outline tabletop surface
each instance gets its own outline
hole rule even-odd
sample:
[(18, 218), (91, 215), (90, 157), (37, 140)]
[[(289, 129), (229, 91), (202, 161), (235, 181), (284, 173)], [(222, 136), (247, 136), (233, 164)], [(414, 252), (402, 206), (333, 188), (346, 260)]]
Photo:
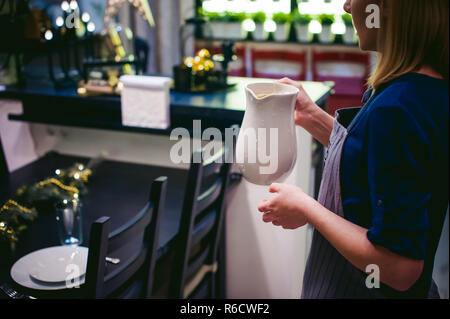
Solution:
[[(224, 108), (237, 111), (245, 111), (245, 87), (249, 84), (264, 82), (264, 83), (276, 81), (272, 79), (270, 79), (239, 77), (229, 77), (229, 83), (236, 83), (236, 86), (227, 90), (219, 91), (212, 94), (202, 93), (191, 94), (174, 92), (171, 93), (171, 105), (188, 105), (200, 108)], [(332, 86), (330, 83), (318, 82), (301, 82), (306, 91), (313, 101), (318, 101), (330, 91)]]
[[(138, 213), (146, 204), (149, 196), (151, 181), (160, 176), (168, 176), (168, 182), (167, 199), (161, 225), (158, 248), (158, 255), (160, 256), (166, 253), (170, 244), (178, 232), (185, 185), (187, 178), (187, 170), (151, 166), (105, 160), (95, 168), (88, 187), (88, 194), (82, 199), (83, 207), (82, 215), (83, 221), (83, 241), (82, 246), (88, 246), (89, 240), (90, 225), (98, 218), (104, 216), (111, 216), (111, 231), (120, 227)], [(9, 258), (0, 258), (0, 282), (9, 281), (9, 271), (13, 263), (21, 257), (38, 249), (60, 245), (59, 241), (55, 213), (51, 212), (39, 212), (39, 217), (20, 234), (15, 253)], [(9, 180), (0, 185), (0, 202), (5, 202), (22, 185), (42, 180), (52, 175), (56, 169), (69, 167), (76, 163), (87, 164), (88, 159), (79, 157), (67, 156), (52, 152), (32, 163), (10, 174)]]

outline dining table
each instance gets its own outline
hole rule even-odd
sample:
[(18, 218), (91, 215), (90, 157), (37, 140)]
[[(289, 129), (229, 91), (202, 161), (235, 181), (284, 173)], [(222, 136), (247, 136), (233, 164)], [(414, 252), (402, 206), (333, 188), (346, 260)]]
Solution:
[[(82, 206), (82, 228), (83, 240), (80, 246), (89, 247), (90, 232), (92, 223), (103, 216), (111, 217), (111, 229), (116, 229), (130, 220), (142, 210), (149, 200), (150, 188), (152, 181), (159, 176), (167, 176), (169, 185), (165, 204), (158, 241), (157, 259), (162, 260), (169, 253), (177, 235), (180, 219), (185, 186), (187, 178), (187, 170), (126, 163), (108, 160), (101, 160), (93, 169), (93, 173), (89, 180), (87, 194), (80, 198)], [(70, 291), (63, 294), (59, 291), (48, 291), (42, 292), (25, 289), (16, 283), (11, 277), (10, 271), (15, 262), (24, 256), (37, 250), (61, 245), (58, 233), (58, 225), (55, 211), (50, 207), (41, 209), (38, 213), (38, 218), (20, 233), (15, 249), (12, 251), (6, 243), (0, 246), (0, 283), (6, 283), (18, 290), (30, 294), (51, 298), (61, 296), (70, 297)], [(0, 185), (0, 202), (4, 202), (16, 194), (17, 189), (23, 185), (35, 183), (54, 175), (57, 169), (65, 169), (77, 163), (87, 165), (90, 159), (86, 158), (59, 154), (55, 152), (50, 152), (36, 161), (11, 173)], [(137, 241), (134, 246), (128, 246), (111, 257), (121, 260), (125, 260), (135, 251), (140, 247)], [(112, 270), (115, 265), (107, 264)]]

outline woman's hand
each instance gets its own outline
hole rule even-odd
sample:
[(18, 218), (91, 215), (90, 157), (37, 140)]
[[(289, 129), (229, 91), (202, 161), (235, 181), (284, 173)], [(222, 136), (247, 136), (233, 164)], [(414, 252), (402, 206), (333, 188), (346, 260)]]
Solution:
[(285, 77), (277, 82), (293, 86), (299, 89), (299, 93), (297, 97), (295, 111), (295, 124), (304, 127), (304, 120), (308, 117), (307, 115), (312, 113), (313, 110), (318, 107), (311, 99), (304, 89), (302, 85), (298, 82), (297, 82)]
[(306, 92), (301, 84), (288, 78), (284, 78), (278, 81), (280, 83), (293, 86), (299, 89), (299, 93), (297, 97), (295, 111), (295, 124), (300, 126), (307, 130), (313, 137), (325, 146), (328, 147), (329, 142), (335, 119), (313, 102)]
[(258, 210), (263, 213), (263, 221), (267, 223), (272, 222), (273, 225), (277, 226), (281, 226), (285, 229), (295, 229), (303, 226), (308, 222), (304, 213), (309, 209), (312, 198), (307, 195), (299, 188), (291, 185), (274, 183), (269, 187), (269, 192), (274, 193), (278, 193), (278, 195), (270, 200), (262, 200), (258, 207)]

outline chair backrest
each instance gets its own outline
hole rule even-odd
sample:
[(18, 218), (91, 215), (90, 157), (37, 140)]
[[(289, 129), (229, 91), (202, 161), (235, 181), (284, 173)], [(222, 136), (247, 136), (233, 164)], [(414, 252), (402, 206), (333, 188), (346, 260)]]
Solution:
[[(306, 79), (306, 52), (297, 52), (281, 50), (252, 50), (251, 60), (252, 62), (252, 77), (263, 78), (273, 78), (278, 79), (287, 76), (294, 80), (303, 81)], [(296, 72), (291, 74), (281, 71), (283, 68), (287, 70), (295, 69)], [(263, 63), (267, 64), (263, 71), (261, 69), (261, 64)], [(273, 67), (275, 72), (270, 72), (270, 67)]]
[[(314, 81), (334, 81), (335, 85), (334, 90), (337, 95), (355, 95), (362, 96), (366, 88), (365, 84), (370, 73), (370, 54), (363, 52), (328, 51), (321, 52), (319, 51), (313, 51), (312, 56), (312, 72)], [(338, 70), (332, 70), (328, 72), (324, 73), (325, 66), (333, 66)], [(354, 70), (350, 70), (352, 66)]]
[[(231, 163), (229, 151), (224, 147), (208, 159), (204, 160), (204, 149), (193, 153), (188, 177), (179, 232), (169, 293), (170, 298), (200, 298), (215, 297), (215, 272), (217, 265), (217, 254), (221, 227), (225, 208), (224, 203)], [(194, 161), (202, 158), (200, 162)]]
[[(134, 297), (149, 298), (152, 292), (154, 270), (157, 254), (157, 244), (161, 220), (164, 210), (167, 182), (167, 177), (159, 177), (152, 182), (149, 199), (145, 207), (130, 221), (115, 231), (110, 232), (110, 217), (101, 217), (92, 224), (90, 236), (88, 258), (83, 295), (88, 298), (106, 298), (112, 296), (116, 298), (121, 298), (123, 291), (129, 291), (129, 287), (135, 282), (138, 276), (141, 283), (139, 287), (139, 295)], [(122, 260), (107, 272), (105, 259), (136, 240), (140, 243), (134, 255), (126, 260)]]

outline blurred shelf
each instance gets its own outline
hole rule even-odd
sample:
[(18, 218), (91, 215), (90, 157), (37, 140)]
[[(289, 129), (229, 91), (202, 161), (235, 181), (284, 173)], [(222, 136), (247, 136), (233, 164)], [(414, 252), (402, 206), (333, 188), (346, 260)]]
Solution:
[(84, 44), (88, 40), (84, 38), (82, 39), (78, 39), (66, 40), (62, 40), (54, 39), (50, 41), (37, 40), (31, 39), (15, 39), (12, 43), (8, 41), (0, 41), (0, 52), (5, 53), (43, 53), (54, 52), (59, 49), (69, 46), (80, 46)]
[(312, 42), (289, 41), (260, 40), (239, 39), (219, 38), (206, 37), (202, 38), (198, 38), (194, 39), (197, 41), (214, 42), (233, 41), (239, 43), (263, 43), (276, 45), (279, 44), (307, 45), (312, 46), (314, 45), (321, 46), (328, 46), (335, 47), (337, 46), (353, 48), (358, 47), (358, 43), (351, 44), (330, 42), (332, 43)]

